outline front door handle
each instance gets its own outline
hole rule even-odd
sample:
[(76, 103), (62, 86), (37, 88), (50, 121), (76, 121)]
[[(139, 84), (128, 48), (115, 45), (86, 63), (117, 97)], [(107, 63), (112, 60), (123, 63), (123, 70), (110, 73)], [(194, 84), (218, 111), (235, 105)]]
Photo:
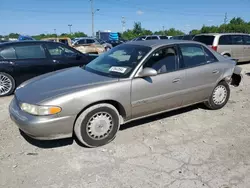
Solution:
[(171, 82), (176, 83), (180, 81), (180, 78), (177, 78), (175, 79)]
[(213, 72), (211, 73), (215, 74), (219, 73), (219, 70), (213, 70)]

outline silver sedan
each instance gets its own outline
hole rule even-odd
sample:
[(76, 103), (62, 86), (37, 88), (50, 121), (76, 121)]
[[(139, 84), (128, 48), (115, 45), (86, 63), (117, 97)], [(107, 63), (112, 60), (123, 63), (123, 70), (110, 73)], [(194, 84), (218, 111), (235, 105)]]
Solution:
[(14, 97), (9, 107), (10, 117), (18, 126), (25, 133), (37, 139), (53, 139), (71, 137), (74, 133), (80, 142), (90, 147), (97, 147), (109, 143), (115, 136), (121, 125), (133, 120), (199, 103), (203, 103), (210, 109), (219, 109), (226, 105), (230, 95), (230, 84), (237, 87), (241, 81), (241, 69), (236, 66), (236, 62), (222, 56), (208, 47), (198, 42), (167, 40), (150, 40), (148, 41), (135, 41), (120, 45), (103, 54), (85, 66), (66, 69), (46, 74), (29, 80), (22, 84), (16, 89)]

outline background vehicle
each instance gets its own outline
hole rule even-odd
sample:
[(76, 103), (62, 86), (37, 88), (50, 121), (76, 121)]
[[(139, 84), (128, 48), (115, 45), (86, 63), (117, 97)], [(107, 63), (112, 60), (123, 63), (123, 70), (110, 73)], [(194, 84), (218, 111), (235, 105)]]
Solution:
[[(89, 37), (82, 37), (80, 38), (75, 38), (73, 42), (72, 43), (72, 47), (73, 47), (84, 53), (100, 54), (108, 50), (109, 50), (109, 47), (111, 46), (107, 45), (103, 44), (105, 45), (100, 44), (100, 43), (97, 39)], [(106, 49), (105, 46), (107, 47)]]
[(36, 40), (30, 36), (19, 35), (18, 39), (19, 41), (30, 40)]
[(177, 36), (172, 36), (171, 39), (178, 40), (182, 40), (184, 36), (185, 35), (179, 35)]
[(108, 40), (107, 43), (109, 43), (114, 47), (124, 43), (126, 41), (120, 40)]
[(104, 41), (100, 39), (97, 39), (89, 37), (82, 37), (80, 38), (75, 38), (73, 42), (72, 41), (72, 45), (77, 44), (89, 44), (102, 45), (105, 49), (105, 51), (107, 51), (111, 49), (112, 47), (112, 45), (111, 44)]
[[(60, 42), (72, 47), (79, 51), (83, 53), (92, 54), (100, 54), (106, 51), (104, 47), (100, 44), (95, 42), (92, 38), (84, 39), (86, 38), (76, 38), (73, 40), (67, 37), (59, 37), (57, 38), (44, 38), (40, 40), (45, 41), (49, 41)], [(82, 41), (79, 41), (80, 40)]]
[(217, 33), (211, 34), (213, 33), (209, 34), (200, 34), (195, 36), (193, 40), (201, 42), (207, 45), (222, 55), (235, 59), (239, 62), (243, 62), (250, 61), (250, 36), (249, 34), (237, 33), (220, 33), (222, 34)]
[[(11, 118), (19, 127), (19, 128), (33, 137), (43, 139), (52, 139), (73, 136), (73, 129), (75, 134), (80, 142), (90, 147), (96, 147), (109, 143), (115, 136), (121, 124), (140, 118), (198, 103), (204, 102), (209, 109), (219, 109), (223, 107), (229, 99), (230, 93), (229, 83), (237, 87), (240, 83), (241, 79), (241, 69), (236, 66), (236, 62), (224, 57), (200, 43), (191, 41), (157, 40), (152, 41), (135, 41), (120, 45), (114, 48), (95, 59), (82, 68), (78, 67), (39, 77), (28, 82), (16, 90), (14, 99), (12, 101), (9, 109)], [(65, 82), (61, 82), (62, 77), (70, 78)], [(33, 92), (32, 96), (26, 94)], [(43, 111), (39, 109), (48, 109)]]
[(100, 39), (96, 39), (98, 43), (99, 42), (102, 46), (103, 45), (106, 51), (110, 50), (113, 46), (112, 45), (112, 44), (106, 41), (106, 42)]
[(21, 42), (9, 42), (0, 44), (0, 96), (3, 96), (12, 94), (16, 87), (25, 81), (36, 76), (43, 74), (61, 69), (67, 68), (75, 66), (81, 66), (86, 64), (97, 56), (90, 56), (82, 53), (72, 48), (61, 43), (50, 42), (40, 41), (23, 41)]
[(168, 36), (160, 35), (149, 35), (145, 36), (141, 36), (134, 39), (131, 41), (135, 41), (148, 40), (158, 40), (165, 39), (169, 39), (169, 37)]

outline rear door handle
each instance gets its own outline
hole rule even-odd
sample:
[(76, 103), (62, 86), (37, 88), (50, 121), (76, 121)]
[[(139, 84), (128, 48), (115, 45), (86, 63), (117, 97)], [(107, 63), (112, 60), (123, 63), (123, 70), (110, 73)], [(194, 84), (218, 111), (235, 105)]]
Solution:
[(213, 70), (213, 72), (211, 73), (215, 74), (219, 73), (219, 70)]
[(175, 79), (171, 82), (176, 83), (180, 81), (180, 78), (177, 78)]

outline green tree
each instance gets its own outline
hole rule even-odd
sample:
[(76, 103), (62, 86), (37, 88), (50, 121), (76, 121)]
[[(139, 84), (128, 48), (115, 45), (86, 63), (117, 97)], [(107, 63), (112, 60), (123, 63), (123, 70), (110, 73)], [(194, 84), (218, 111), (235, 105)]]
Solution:
[(177, 30), (174, 28), (170, 28), (170, 29), (166, 31), (166, 35), (171, 36), (182, 35), (186, 34), (185, 33), (179, 30)]
[(234, 17), (234, 18), (230, 20), (229, 24), (236, 25), (243, 25), (247, 23), (241, 18), (239, 17)]
[(138, 35), (142, 34), (143, 30), (141, 26), (141, 22), (135, 22), (134, 25), (133, 32), (137, 35)]
[(200, 33), (226, 33), (224, 32), (233, 33), (237, 32), (242, 33), (250, 33), (250, 22), (247, 22), (242, 19), (243, 18), (238, 17), (234, 17), (233, 20), (232, 18), (228, 24), (223, 24), (219, 26), (207, 26), (203, 25), (201, 29), (194, 32), (192, 31), (193, 34)]
[(194, 29), (190, 31), (190, 35), (191, 34), (195, 35), (200, 34), (200, 30)]
[(19, 36), (19, 34), (17, 33), (11, 33), (7, 36), (10, 38), (18, 38)]

